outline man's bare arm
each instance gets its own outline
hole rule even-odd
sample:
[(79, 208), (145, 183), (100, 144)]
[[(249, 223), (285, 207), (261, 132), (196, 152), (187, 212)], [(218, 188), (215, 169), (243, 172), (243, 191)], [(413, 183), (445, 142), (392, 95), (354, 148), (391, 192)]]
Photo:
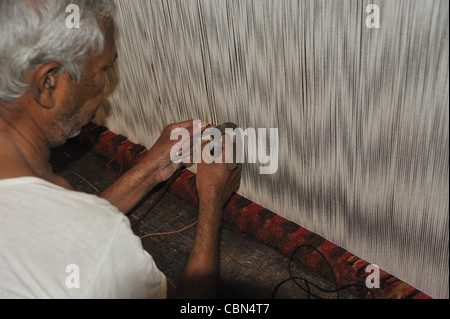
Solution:
[(177, 288), (179, 295), (190, 299), (197, 298), (215, 298), (216, 294), (216, 288), (218, 277), (219, 243), (222, 214), (222, 209), (212, 203), (208, 203), (199, 207), (199, 221), (196, 234), (191, 252), (181, 280)]
[[(181, 165), (173, 163), (170, 157), (171, 148), (179, 141), (175, 140), (171, 140), (170, 136), (172, 131), (178, 128), (183, 128), (188, 131), (192, 140), (193, 126), (193, 121), (191, 120), (166, 126), (159, 138), (143, 159), (137, 164), (122, 176), (99, 196), (108, 200), (114, 205), (123, 213), (127, 213), (153, 188), (160, 183), (165, 181), (171, 177)], [(201, 129), (205, 129), (206, 123), (202, 123)]]
[(141, 199), (147, 194), (157, 185), (161, 182), (158, 178), (155, 166), (144, 159), (120, 177), (110, 186), (98, 196), (107, 200), (125, 214), (138, 204)]
[(219, 255), (220, 233), (223, 211), (223, 207), (231, 196), (233, 192), (237, 191), (240, 185), (241, 171), (240, 165), (234, 171), (230, 171), (226, 168), (226, 164), (211, 163), (211, 164), (199, 163), (197, 173), (197, 190), (199, 198), (199, 220), (193, 246), (185, 269), (177, 288), (177, 292), (181, 297), (190, 298), (216, 298), (216, 289), (219, 273)]

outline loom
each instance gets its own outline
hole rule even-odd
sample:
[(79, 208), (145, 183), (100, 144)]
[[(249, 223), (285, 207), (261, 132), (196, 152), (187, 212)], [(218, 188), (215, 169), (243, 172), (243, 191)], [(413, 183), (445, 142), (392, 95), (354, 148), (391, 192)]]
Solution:
[[(448, 0), (341, 0), (337, 1), (305, 0), (169, 0), (165, 1), (117, 0), (117, 41), (119, 61), (111, 79), (115, 88), (92, 125), (86, 129), (83, 136), (95, 144), (99, 152), (111, 157), (120, 155), (124, 162), (131, 165), (138, 160), (144, 149), (152, 146), (166, 125), (190, 119), (197, 119), (214, 123), (233, 122), (242, 128), (279, 128), (278, 170), (273, 174), (259, 174), (259, 164), (244, 164), (241, 189), (228, 206), (225, 219), (236, 224), (239, 230), (250, 233), (288, 255), (299, 242), (313, 242), (342, 269), (342, 273), (356, 280), (364, 277), (363, 266), (370, 262), (379, 266), (386, 274), (383, 284), (389, 286), (387, 297), (406, 297), (416, 288), (418, 297), (448, 298), (448, 237), (449, 195), (448, 172), (449, 86), (448, 59), (449, 49)], [(180, 178), (171, 190), (195, 203), (190, 172)], [(368, 27), (369, 4), (379, 7), (378, 27)], [(317, 262), (307, 261), (314, 268)], [(93, 134), (97, 142), (87, 136)]]

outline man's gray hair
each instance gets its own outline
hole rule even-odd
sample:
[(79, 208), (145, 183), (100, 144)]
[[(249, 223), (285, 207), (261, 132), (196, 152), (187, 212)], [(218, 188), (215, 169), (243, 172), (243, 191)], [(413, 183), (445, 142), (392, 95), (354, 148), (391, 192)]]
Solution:
[[(99, 24), (98, 17), (113, 18), (116, 6), (113, 0), (0, 0), (0, 100), (11, 101), (17, 99), (25, 93), (29, 85), (23, 82), (25, 74), (38, 65), (55, 61), (60, 63), (62, 72), (66, 72), (74, 80), (79, 81), (83, 75), (85, 63), (96, 49), (99, 54), (103, 52), (104, 34)], [(80, 21), (79, 28), (70, 28), (66, 26), (66, 20), (73, 11), (66, 12), (66, 7), (71, 4), (77, 5), (79, 9)]]

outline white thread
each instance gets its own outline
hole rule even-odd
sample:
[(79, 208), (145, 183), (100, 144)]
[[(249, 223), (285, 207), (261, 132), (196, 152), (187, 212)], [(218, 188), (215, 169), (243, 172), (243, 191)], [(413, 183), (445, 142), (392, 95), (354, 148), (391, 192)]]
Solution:
[[(322, 236), (433, 296), (448, 299), (448, 245), (449, 187), (448, 183), (449, 75), (448, 1), (388, 0), (293, 1), (289, 0), (173, 0), (167, 1), (117, 0), (120, 35), (118, 67), (120, 82), (109, 100), (108, 118), (102, 122), (113, 131), (124, 135), (134, 142), (151, 147), (165, 125), (189, 119), (198, 119), (217, 124), (232, 121), (242, 128), (278, 128), (280, 153), (277, 173), (273, 175), (258, 175), (258, 164), (244, 166), (241, 194)], [(380, 7), (380, 28), (366, 28), (366, 7), (373, 3)]]

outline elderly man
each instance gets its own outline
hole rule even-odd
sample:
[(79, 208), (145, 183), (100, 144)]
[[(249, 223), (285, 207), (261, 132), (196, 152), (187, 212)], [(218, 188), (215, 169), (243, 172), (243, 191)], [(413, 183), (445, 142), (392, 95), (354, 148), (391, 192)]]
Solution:
[[(172, 129), (183, 127), (192, 132), (192, 121), (167, 126), (143, 160), (125, 174), (103, 193), (95, 196), (74, 191), (66, 181), (53, 173), (49, 163), (50, 150), (78, 134), (83, 126), (93, 118), (109, 86), (106, 74), (117, 58), (114, 39), (114, 1), (63, 0), (0, 0), (0, 218), (0, 298), (119, 298), (214, 297), (218, 268), (218, 245), (223, 206), (240, 184), (240, 168), (232, 172), (227, 170), (224, 164), (198, 164), (197, 183), (199, 199), (199, 220), (193, 247), (178, 288), (172, 288), (149, 254), (144, 250), (138, 237), (134, 235), (124, 214), (134, 207), (154, 186), (168, 179), (180, 166), (170, 160), (170, 151), (176, 141), (169, 140)], [(65, 22), (68, 14), (65, 9), (70, 4), (76, 4), (80, 10), (80, 28), (67, 28)], [(77, 265), (80, 277), (79, 287), (74, 288), (67, 283), (69, 265)]]

